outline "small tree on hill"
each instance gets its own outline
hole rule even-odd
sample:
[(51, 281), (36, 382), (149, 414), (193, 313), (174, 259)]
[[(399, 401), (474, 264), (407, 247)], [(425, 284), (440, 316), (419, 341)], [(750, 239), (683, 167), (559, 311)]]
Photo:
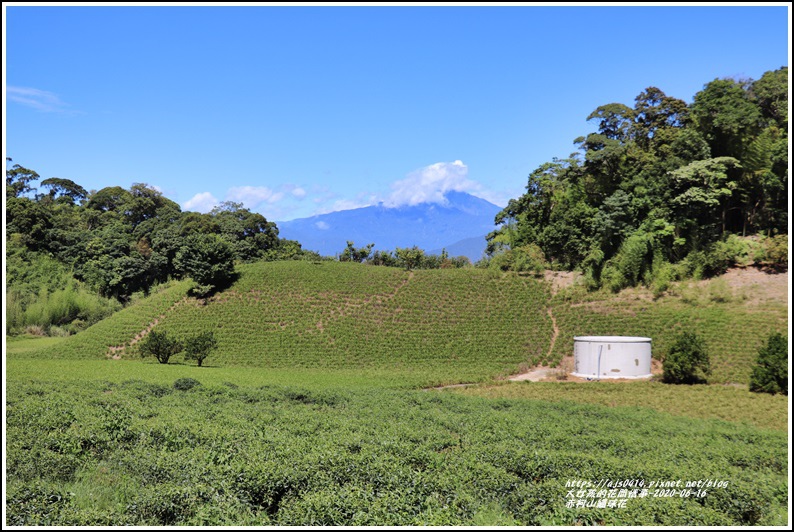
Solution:
[(409, 248), (395, 248), (395, 254), (400, 263), (408, 270), (411, 270), (420, 267), (425, 256), (424, 251), (416, 246)]
[(704, 342), (695, 333), (688, 331), (680, 334), (664, 360), (662, 380), (667, 383), (678, 384), (690, 384), (707, 383), (707, 377), (711, 374), (710, 358), (705, 348)]
[(778, 332), (769, 337), (767, 344), (760, 349), (750, 378), (749, 389), (754, 392), (758, 392), (774, 394), (780, 393), (788, 395), (788, 356), (787, 339)]
[(182, 345), (178, 340), (169, 338), (166, 332), (159, 333), (159, 332), (152, 330), (140, 344), (140, 351), (141, 357), (145, 357), (151, 355), (155, 357), (160, 364), (167, 364), (171, 356), (176, 354), (182, 351)]
[(342, 262), (356, 262), (360, 263), (366, 261), (372, 253), (372, 249), (375, 243), (371, 243), (363, 247), (356, 248), (353, 241), (347, 241), (347, 245), (338, 258)]
[(203, 360), (207, 358), (212, 350), (216, 349), (218, 344), (213, 332), (210, 331), (189, 337), (184, 341), (185, 355), (185, 360), (196, 360), (199, 367), (202, 366)]

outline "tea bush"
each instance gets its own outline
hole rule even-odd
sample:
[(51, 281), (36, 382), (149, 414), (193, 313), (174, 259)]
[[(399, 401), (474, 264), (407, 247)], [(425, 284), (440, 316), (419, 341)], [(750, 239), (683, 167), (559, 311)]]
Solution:
[[(8, 389), (6, 522), (17, 525), (253, 526), (294, 525), (465, 526), (476, 525), (714, 525), (783, 524), (787, 499), (787, 434), (732, 423), (673, 417), (648, 410), (513, 399), (490, 400), (444, 393), (366, 388), (350, 389), (312, 385), (232, 388), (223, 384), (196, 386), (188, 393), (148, 394), (154, 384), (140, 380), (116, 383), (83, 380), (52, 383), (12, 381)], [(625, 509), (570, 507), (566, 481), (612, 479), (695, 480), (704, 478), (726, 480), (730, 483), (701, 497), (658, 498), (651, 496), (629, 499)]]

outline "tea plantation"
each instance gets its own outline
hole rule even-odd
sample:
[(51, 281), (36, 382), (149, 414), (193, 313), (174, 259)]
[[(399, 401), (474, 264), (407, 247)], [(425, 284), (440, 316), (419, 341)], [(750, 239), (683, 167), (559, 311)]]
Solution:
[[(689, 305), (675, 297), (652, 302), (569, 290), (553, 294), (544, 281), (474, 269), (415, 271), (332, 262), (277, 262), (243, 265), (238, 282), (205, 303), (186, 297), (188, 283), (174, 283), (77, 335), (59, 340), (8, 342), (6, 356), (6, 525), (80, 526), (255, 525), (676, 525), (785, 525), (789, 519), (787, 398), (756, 394), (720, 382), (746, 383), (755, 353), (769, 331), (786, 331), (786, 308), (738, 305)], [(661, 356), (677, 331), (689, 323), (706, 336), (715, 364), (714, 385), (676, 386), (653, 383), (507, 383), (498, 379), (532, 362), (554, 362), (571, 353), (571, 336), (582, 334), (628, 334), (654, 337), (654, 356)], [(220, 345), (200, 368), (175, 356), (168, 365), (139, 357), (137, 343), (152, 327), (179, 338), (211, 329)], [(431, 386), (464, 382), (480, 385), (432, 391)], [(678, 483), (712, 482), (708, 488), (669, 487)], [(553, 316), (560, 332), (552, 348)], [(629, 485), (607, 489), (601, 484), (621, 482)]]
[[(45, 380), (17, 382), (9, 388), (7, 410), (7, 520), (12, 525), (565, 525), (575, 524), (678, 525), (781, 524), (787, 502), (787, 434), (723, 422), (694, 422), (645, 409), (464, 397), (445, 393), (368, 388), (301, 385), (238, 386), (233, 383), (209, 385), (184, 377), (168, 385), (134, 379), (118, 382), (79, 380), (52, 385)], [(566, 485), (567, 481), (644, 480), (648, 493), (627, 499), (624, 508), (575, 507), (579, 497)], [(708, 479), (726, 484), (685, 496), (650, 487), (650, 482), (693, 481)]]
[(617, 297), (601, 292), (590, 294), (574, 291), (559, 294), (553, 299), (552, 308), (561, 337), (569, 341), (556, 343), (550, 362), (556, 362), (571, 354), (573, 336), (619, 335), (651, 337), (653, 341), (653, 356), (660, 359), (669, 349), (675, 338), (682, 330), (689, 329), (703, 337), (712, 360), (712, 372), (709, 382), (747, 384), (758, 350), (773, 332), (785, 333), (788, 323), (787, 306), (776, 302), (759, 305), (750, 304), (741, 298), (742, 294), (733, 294), (724, 286), (726, 293), (714, 294), (705, 289), (698, 299), (689, 294), (683, 294), (689, 297), (669, 297), (656, 301), (640, 298)]
[(207, 361), (211, 365), (234, 365), (279, 368), (372, 368), (421, 371), (444, 382), (477, 381), (513, 371), (521, 364), (547, 350), (553, 329), (545, 309), (551, 293), (537, 280), (514, 277), (502, 278), (484, 270), (424, 270), (409, 272), (396, 268), (370, 267), (349, 263), (274, 262), (242, 266), (239, 282), (204, 305), (184, 297), (187, 284), (175, 285), (59, 344), (37, 354), (46, 358), (103, 358), (114, 353), (126, 358), (139, 358), (134, 345), (122, 351), (111, 351), (112, 346), (129, 346), (138, 334), (156, 321), (158, 329), (179, 337), (211, 330), (219, 340), (219, 350)]

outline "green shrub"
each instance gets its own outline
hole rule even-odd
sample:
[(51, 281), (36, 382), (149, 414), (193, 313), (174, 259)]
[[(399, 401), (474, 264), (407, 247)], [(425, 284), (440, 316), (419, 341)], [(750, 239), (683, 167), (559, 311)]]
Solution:
[(649, 239), (646, 234), (636, 233), (627, 238), (624, 242), (615, 258), (617, 268), (628, 286), (636, 286), (644, 276), (645, 272), (649, 269), (652, 262), (653, 250)]
[(725, 279), (720, 278), (709, 281), (708, 288), (708, 296), (711, 301), (717, 303), (725, 303), (733, 301), (733, 291)]
[(717, 267), (724, 270), (735, 265), (745, 266), (752, 262), (751, 241), (747, 238), (743, 238), (734, 234), (730, 234), (723, 240), (715, 242), (711, 248), (712, 262)]
[(787, 396), (788, 390), (788, 356), (787, 339), (778, 332), (770, 336), (766, 345), (759, 350), (758, 356), (750, 378), (749, 389), (754, 392), (775, 394), (780, 393)]
[(601, 285), (615, 294), (625, 287), (630, 286), (620, 269), (616, 264), (615, 258), (608, 260), (604, 266), (601, 275)]
[(178, 340), (169, 338), (166, 332), (159, 333), (159, 332), (152, 330), (140, 344), (140, 351), (141, 357), (145, 357), (151, 355), (155, 357), (161, 364), (167, 364), (171, 356), (182, 351), (182, 345)]
[(542, 275), (543, 271), (547, 266), (547, 262), (544, 254), (541, 248), (535, 244), (530, 243), (520, 247), (516, 251), (514, 270), (521, 272), (531, 272), (538, 276)]
[(685, 331), (677, 337), (664, 360), (663, 367), (663, 382), (674, 384), (690, 384), (707, 383), (707, 377), (711, 374), (710, 358), (705, 348), (703, 340), (691, 331)]
[(424, 259), (424, 251), (416, 246), (409, 248), (395, 248), (395, 254), (401, 266), (405, 267), (406, 270), (411, 270), (419, 267)]
[(763, 239), (762, 244), (762, 251), (759, 256), (756, 256), (756, 262), (764, 263), (774, 268), (783, 270), (788, 268), (788, 235), (783, 234)]
[(670, 287), (672, 282), (676, 281), (678, 277), (678, 273), (676, 267), (668, 262), (661, 260), (654, 263), (654, 268), (652, 278), (650, 282), (650, 287), (654, 298), (660, 298)]
[(543, 270), (547, 268), (548, 264), (541, 248), (535, 244), (530, 243), (514, 249), (503, 248), (486, 261), (487, 267), (500, 271), (530, 272), (538, 276), (542, 275)]
[(690, 252), (682, 262), (683, 268), (686, 274), (697, 280), (705, 278), (709, 278), (726, 272), (728, 268), (736, 264), (736, 257), (731, 250), (721, 245), (719, 246), (715, 245), (706, 250), (701, 250)]
[(191, 378), (180, 378), (175, 381), (173, 385), (174, 388), (181, 391), (186, 391), (202, 384), (198, 381)]

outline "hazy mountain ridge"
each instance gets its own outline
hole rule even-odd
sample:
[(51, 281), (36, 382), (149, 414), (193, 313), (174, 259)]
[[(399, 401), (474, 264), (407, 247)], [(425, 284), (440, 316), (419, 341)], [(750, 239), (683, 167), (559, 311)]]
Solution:
[[(494, 219), (501, 208), (485, 200), (466, 193), (453, 191), (445, 194), (446, 204), (432, 203), (422, 203), (411, 206), (388, 207), (382, 204), (355, 209), (340, 211), (277, 223), (280, 237), (299, 241), (304, 249), (316, 251), (324, 255), (335, 255), (344, 249), (348, 240), (355, 242), (356, 246), (363, 246), (373, 242), (377, 250), (392, 250), (398, 247), (409, 247), (415, 245), (429, 252), (439, 252), (444, 247), (453, 256), (464, 255), (475, 261), (480, 259), (486, 244), (484, 236), (495, 228)], [(483, 239), (480, 247), (471, 239)]]

